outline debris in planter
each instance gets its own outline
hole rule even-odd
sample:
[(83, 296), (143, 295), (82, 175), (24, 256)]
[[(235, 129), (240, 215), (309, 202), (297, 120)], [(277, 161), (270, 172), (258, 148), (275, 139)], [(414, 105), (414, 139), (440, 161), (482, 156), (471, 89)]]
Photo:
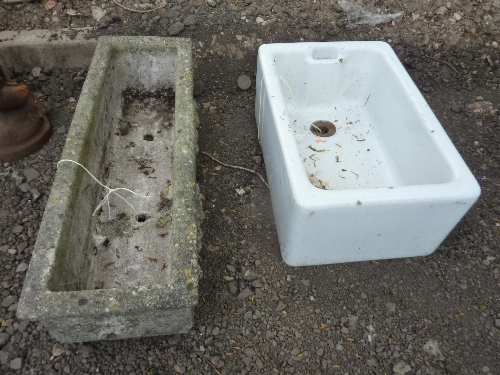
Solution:
[(117, 128), (118, 132), (117, 131), (116, 135), (124, 136), (128, 134), (131, 128), (131, 126), (130, 122), (124, 121), (119, 119), (119, 124)]
[(158, 211), (167, 210), (169, 210), (171, 206), (172, 203), (170, 199), (168, 198), (167, 197), (170, 189), (170, 185), (169, 185), (165, 193), (162, 190), (160, 193), (160, 201), (158, 204)]
[(170, 223), (171, 219), (172, 218), (168, 217), (160, 221), (157, 225), (159, 228), (163, 228), (164, 227), (169, 223)]

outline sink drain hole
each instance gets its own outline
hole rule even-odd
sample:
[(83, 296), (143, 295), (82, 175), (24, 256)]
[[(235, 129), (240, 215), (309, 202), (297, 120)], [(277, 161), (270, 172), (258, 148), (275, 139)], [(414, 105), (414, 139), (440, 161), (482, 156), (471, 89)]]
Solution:
[(145, 222), (148, 218), (149, 217), (145, 214), (139, 214), (136, 216), (136, 220), (139, 222)]
[(334, 135), (336, 132), (336, 128), (334, 124), (328, 121), (323, 120), (319, 120), (314, 122), (313, 122), (310, 127), (310, 131), (315, 135), (321, 137), (328, 137)]
[(148, 141), (152, 141), (154, 140), (154, 136), (153, 135), (148, 133), (149, 134), (145, 134), (143, 137), (144, 140)]

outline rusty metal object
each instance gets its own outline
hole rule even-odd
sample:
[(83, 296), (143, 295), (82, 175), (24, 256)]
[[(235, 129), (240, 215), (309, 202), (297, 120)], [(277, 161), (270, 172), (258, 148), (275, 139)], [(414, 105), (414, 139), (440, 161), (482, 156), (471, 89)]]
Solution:
[(44, 113), (43, 105), (35, 96), (28, 86), (24, 85), (20, 85), (6, 77), (0, 67), (0, 160), (5, 161), (17, 161), (39, 150), (49, 140), (52, 133), (52, 127)]

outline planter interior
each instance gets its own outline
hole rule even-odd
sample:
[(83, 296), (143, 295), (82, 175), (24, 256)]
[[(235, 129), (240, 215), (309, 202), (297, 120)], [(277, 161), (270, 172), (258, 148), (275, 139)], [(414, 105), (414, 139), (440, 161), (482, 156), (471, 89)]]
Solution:
[[(201, 247), (200, 236), (201, 206), (195, 178), (196, 134), (197, 119), (192, 97), (191, 49), (189, 40), (173, 38), (137, 37), (102, 37), (99, 41), (79, 100), (44, 216), (18, 309), (19, 317), (41, 320), (56, 338), (64, 342), (114, 339), (186, 332), (192, 325), (192, 307), (197, 304), (197, 283), (200, 272), (197, 263), (197, 253)], [(108, 199), (100, 209), (93, 212), (109, 191), (94, 180), (82, 167), (65, 160), (73, 160), (84, 166), (103, 184), (112, 188), (127, 188), (109, 194)]]
[[(173, 152), (173, 136), (175, 93), (177, 53), (132, 52), (119, 53), (110, 59), (103, 83), (103, 90), (97, 98), (101, 105), (100, 120), (87, 151), (89, 160), (85, 164), (98, 180), (111, 188), (122, 187), (141, 195), (142, 197), (124, 190), (116, 191), (123, 199), (112, 193), (100, 211), (93, 216), (93, 211), (108, 192), (85, 173), (82, 177), (82, 193), (76, 201), (74, 224), (68, 242), (64, 261), (52, 272), (49, 287), (52, 291), (85, 290), (135, 287), (166, 283), (171, 279), (171, 263), (172, 239), (171, 220)], [(62, 161), (57, 168), (62, 169), (80, 168)]]

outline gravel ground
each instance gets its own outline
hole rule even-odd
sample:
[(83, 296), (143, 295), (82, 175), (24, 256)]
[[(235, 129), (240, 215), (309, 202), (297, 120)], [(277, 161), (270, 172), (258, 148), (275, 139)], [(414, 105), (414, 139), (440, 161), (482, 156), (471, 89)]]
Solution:
[[(57, 126), (51, 141), (39, 152), (19, 162), (0, 165), (0, 374), (11, 374), (283, 374), (500, 374), (500, 193), (500, 98), (499, 92), (500, 74), (500, 0), (453, 1), (367, 1), (364, 6), (372, 12), (394, 13), (404, 9), (405, 16), (400, 24), (349, 29), (345, 12), (333, 1), (178, 0), (148, 13), (131, 12), (107, 1), (62, 1), (47, 12), (43, 3), (0, 4), (0, 29), (95, 27), (95, 35), (174, 35), (193, 38), (200, 120), (200, 150), (217, 155), (222, 161), (265, 172), (254, 119), (256, 49), (261, 43), (307, 41), (360, 40), (383, 40), (389, 42), (435, 112), (482, 187), (482, 197), (433, 255), (428, 257), (303, 268), (287, 267), (281, 260), (268, 190), (255, 175), (222, 167), (200, 153), (198, 160), (198, 181), (205, 199), (204, 246), (199, 259), (204, 272), (194, 327), (188, 334), (144, 339), (59, 345), (40, 324), (23, 322), (15, 318), (16, 306), (60, 153), (85, 71), (73, 72), (58, 68), (35, 76), (6, 66), (10, 76), (19, 81), (27, 81), (48, 105), (49, 118)], [(123, 0), (125, 7), (145, 11), (154, 6)], [(251, 79), (251, 87), (245, 90), (238, 88), (238, 76), (245, 75)], [(239, 79), (240, 85), (247, 85), (249, 80)]]

